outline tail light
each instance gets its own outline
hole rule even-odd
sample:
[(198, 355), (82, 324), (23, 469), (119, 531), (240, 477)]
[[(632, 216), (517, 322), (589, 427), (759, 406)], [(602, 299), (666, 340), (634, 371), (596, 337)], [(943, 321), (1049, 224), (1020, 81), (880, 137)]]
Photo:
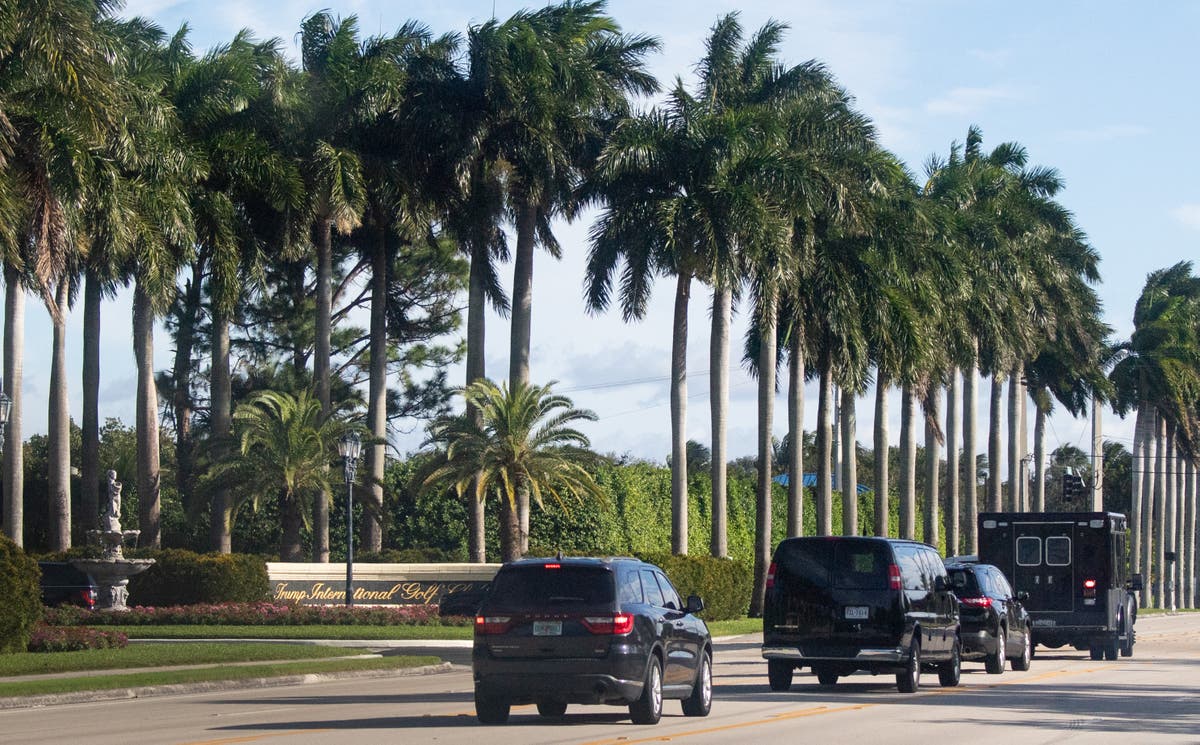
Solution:
[(476, 616), (474, 628), (477, 634), (486, 635), (502, 634), (506, 632), (511, 628), (512, 622), (512, 616)]
[(581, 621), (585, 628), (593, 634), (602, 635), (623, 635), (632, 632), (634, 615), (626, 613), (616, 613), (609, 616), (591, 616), (583, 617)]
[(901, 573), (897, 564), (891, 564), (888, 569), (889, 589), (894, 590), (898, 590), (902, 589)]
[(771, 562), (767, 571), (765, 586), (767, 590), (773, 589), (775, 582), (776, 564), (775, 562)]
[(94, 607), (97, 600), (97, 590), (90, 588), (80, 591), (80, 597), (83, 602), (89, 609)]
[(1092, 598), (1096, 597), (1096, 591), (1097, 583), (1095, 579), (1086, 579), (1083, 583), (1083, 597), (1088, 598)]
[(992, 598), (984, 596), (985, 597), (974, 597), (960, 598), (960, 603), (963, 605), (976, 608), (989, 608), (992, 604)]

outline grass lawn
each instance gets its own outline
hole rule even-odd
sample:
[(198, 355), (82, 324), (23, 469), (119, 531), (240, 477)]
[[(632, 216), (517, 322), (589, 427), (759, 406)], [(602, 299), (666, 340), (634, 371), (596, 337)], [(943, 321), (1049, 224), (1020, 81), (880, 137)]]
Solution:
[(103, 628), (121, 631), (131, 639), (159, 638), (164, 639), (213, 639), (226, 638), (249, 639), (310, 639), (387, 640), (428, 639), (435, 640), (472, 639), (473, 626), (424, 626), (410, 625), (380, 626), (330, 625), (153, 625), (138, 625), (133, 626), (107, 626)]
[(191, 643), (181, 642), (161, 645), (135, 644), (122, 649), (107, 649), (44, 653), (24, 653), (0, 655), (0, 677), (23, 675), (116, 669), (239, 662), (304, 660), (363, 654), (370, 650), (289, 644), (251, 643), (224, 644), (207, 642)]
[(303, 660), (294, 662), (270, 663), (240, 666), (221, 666), (185, 670), (143, 671), (133, 673), (45, 679), (0, 683), (0, 697), (10, 697), (53, 694), (158, 685), (237, 680), (307, 674), (313, 674), (368, 670), (391, 670), (440, 663), (439, 659), (434, 657), (390, 656), (361, 659)]

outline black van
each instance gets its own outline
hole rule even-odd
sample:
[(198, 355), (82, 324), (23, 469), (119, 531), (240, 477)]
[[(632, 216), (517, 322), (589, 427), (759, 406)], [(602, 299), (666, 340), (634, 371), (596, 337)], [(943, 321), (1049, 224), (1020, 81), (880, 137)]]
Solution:
[(822, 686), (834, 685), (839, 677), (861, 670), (894, 674), (900, 692), (917, 691), (921, 671), (936, 669), (942, 686), (955, 686), (959, 683), (961, 656), (958, 601), (951, 590), (942, 559), (933, 547), (912, 541), (881, 537), (795, 537), (780, 542), (768, 571), (763, 621), (763, 657), (767, 659), (770, 689), (780, 691), (789, 689), (795, 669), (809, 664)]

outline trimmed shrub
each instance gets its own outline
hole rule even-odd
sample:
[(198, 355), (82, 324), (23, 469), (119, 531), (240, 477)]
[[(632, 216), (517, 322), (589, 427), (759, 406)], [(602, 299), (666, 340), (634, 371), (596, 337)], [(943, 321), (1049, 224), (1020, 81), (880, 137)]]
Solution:
[(460, 626), (473, 624), (473, 618), (440, 618), (436, 605), (380, 606), (358, 606), (348, 607), (340, 605), (312, 606), (286, 605), (261, 602), (251, 603), (200, 604), (168, 607), (131, 607), (128, 612), (115, 614), (69, 606), (63, 606), (47, 610), (46, 623), (60, 626), (109, 625), (131, 626), (146, 625), (242, 625), (265, 626), (339, 625), (392, 626), (401, 625), (436, 626)]
[(666, 553), (649, 553), (638, 556), (643, 560), (655, 564), (662, 568), (685, 601), (688, 595), (699, 595), (705, 602), (705, 610), (700, 614), (707, 620), (726, 620), (745, 616), (748, 610), (752, 585), (752, 573), (748, 567), (736, 560), (700, 555), (679, 556)]
[(141, 606), (176, 605), (233, 602), (251, 603), (267, 600), (271, 594), (265, 563), (261, 557), (244, 554), (201, 554), (179, 549), (166, 549), (157, 551), (136, 551), (137, 557), (154, 558), (157, 562), (144, 572), (131, 578), (129, 584), (130, 602)]
[(81, 626), (72, 627), (50, 626), (40, 624), (35, 628), (28, 645), (28, 652), (64, 652), (97, 649), (123, 648), (128, 645), (128, 638), (124, 633), (97, 629)]
[(442, 548), (430, 546), (415, 546), (404, 549), (394, 549), (386, 548), (379, 552), (364, 552), (355, 556), (355, 562), (364, 563), (450, 563), (463, 561), (457, 554)]
[(36, 561), (25, 554), (23, 550), (7, 537), (0, 535), (0, 598), (4, 599), (0, 606), (0, 653), (25, 652), (36, 623), (40, 620), (43, 608), (40, 593), (40, 571)]

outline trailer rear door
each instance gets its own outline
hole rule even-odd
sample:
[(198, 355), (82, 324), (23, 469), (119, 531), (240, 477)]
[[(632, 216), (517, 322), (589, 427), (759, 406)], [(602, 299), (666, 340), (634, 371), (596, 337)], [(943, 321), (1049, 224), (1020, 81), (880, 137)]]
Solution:
[(1073, 522), (1048, 522), (1038, 523), (1013, 521), (1014, 547), (1013, 585), (1017, 592), (1025, 591), (1030, 595), (1026, 606), (1030, 611), (1069, 612), (1074, 610)]

